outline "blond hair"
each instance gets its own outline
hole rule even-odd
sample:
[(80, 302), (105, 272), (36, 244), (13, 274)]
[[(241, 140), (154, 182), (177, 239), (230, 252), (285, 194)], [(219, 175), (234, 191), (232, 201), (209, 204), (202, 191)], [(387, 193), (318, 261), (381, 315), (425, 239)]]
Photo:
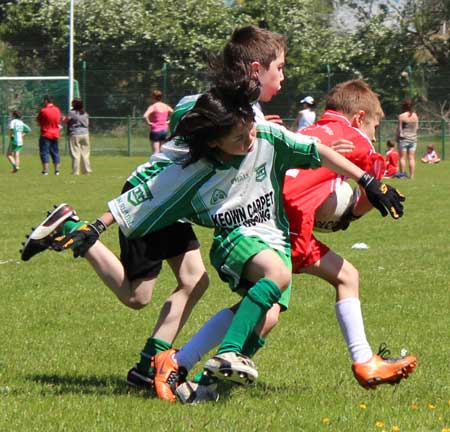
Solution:
[(363, 110), (368, 118), (381, 118), (385, 116), (381, 106), (378, 95), (372, 90), (368, 84), (361, 80), (350, 80), (336, 85), (330, 92), (326, 100), (326, 109), (329, 109), (341, 112), (346, 115), (352, 115)]

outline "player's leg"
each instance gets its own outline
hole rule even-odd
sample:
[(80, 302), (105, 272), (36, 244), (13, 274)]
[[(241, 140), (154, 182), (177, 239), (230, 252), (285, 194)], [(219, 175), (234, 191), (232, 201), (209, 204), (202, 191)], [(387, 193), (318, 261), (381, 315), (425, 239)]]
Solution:
[[(170, 349), (174, 340), (185, 323), (195, 305), (206, 289), (209, 282), (205, 267), (203, 263), (199, 249), (199, 243), (190, 224), (182, 223), (176, 223), (158, 232), (152, 234), (152, 240), (148, 243), (149, 251), (148, 256), (152, 257), (151, 253), (156, 254), (163, 259), (167, 259), (178, 282), (177, 287), (163, 305), (158, 321), (152, 334), (148, 339), (141, 353), (141, 359), (136, 366), (141, 373), (145, 373), (152, 379), (155, 375), (155, 371), (161, 371), (160, 365), (155, 358), (154, 367), (148, 363), (157, 353)], [(168, 385), (167, 381), (171, 379), (171, 370), (166, 374), (164, 369), (161, 375), (156, 374), (155, 381), (156, 388), (160, 390), (162, 398)]]
[(208, 276), (199, 249), (195, 249), (167, 260), (177, 280), (177, 287), (165, 302), (161, 310), (159, 318), (155, 328), (153, 336), (159, 338), (173, 342), (189, 317), (192, 310), (207, 288), (209, 283)]
[[(254, 363), (243, 354), (244, 345), (259, 323), (264, 317), (269, 309), (279, 300), (283, 291), (290, 287), (290, 269), (276, 252), (270, 248), (261, 251), (245, 262), (242, 274), (243, 278), (253, 284), (244, 297), (220, 346), (216, 355), (205, 363), (205, 369), (214, 376), (238, 382), (250, 382), (257, 378), (258, 374)], [(244, 253), (248, 252), (248, 248), (244, 247)]]
[(98, 241), (86, 252), (85, 257), (100, 278), (104, 283), (117, 297), (124, 305), (136, 310), (138, 310), (150, 303), (153, 290), (159, 269), (155, 275), (148, 273), (141, 277), (131, 278), (127, 277), (126, 269), (123, 264), (116, 255), (101, 242)]
[(13, 148), (13, 146), (14, 145), (10, 144), (7, 154), (7, 158), (12, 167), (12, 171), (13, 173), (17, 171), (17, 167), (16, 163), (15, 154), (16, 153)]
[(302, 272), (322, 278), (335, 287), (336, 291), (336, 315), (344, 338), (351, 356), (353, 363), (352, 367), (355, 377), (361, 385), (367, 388), (376, 386), (385, 383), (394, 383), (409, 375), (416, 366), (416, 358), (412, 356), (397, 359), (383, 358), (379, 355), (374, 355), (366, 337), (359, 296), (359, 275), (357, 270), (353, 265), (330, 250), (313, 264), (305, 268)]
[(20, 157), (21, 147), (23, 146), (19, 146), (14, 153), (15, 166), (15, 170), (18, 171), (20, 168)]

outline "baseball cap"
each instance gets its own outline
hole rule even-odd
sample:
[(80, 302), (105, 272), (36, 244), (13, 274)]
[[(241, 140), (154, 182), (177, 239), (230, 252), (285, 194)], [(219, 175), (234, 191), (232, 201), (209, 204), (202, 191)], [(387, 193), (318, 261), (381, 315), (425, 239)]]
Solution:
[(314, 103), (314, 101), (313, 97), (309, 96), (306, 96), (305, 98), (300, 101), (300, 103), (307, 103), (311, 105), (315, 104)]

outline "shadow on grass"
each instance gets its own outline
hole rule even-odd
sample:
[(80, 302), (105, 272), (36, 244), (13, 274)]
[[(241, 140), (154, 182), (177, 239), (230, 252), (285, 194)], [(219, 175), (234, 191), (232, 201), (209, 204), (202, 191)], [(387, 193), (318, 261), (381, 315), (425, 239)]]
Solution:
[(119, 377), (114, 375), (102, 377), (92, 375), (87, 376), (48, 374), (36, 374), (26, 376), (27, 380), (34, 382), (43, 386), (41, 392), (44, 394), (60, 395), (61, 394), (85, 394), (108, 395), (128, 395), (126, 394), (144, 395), (143, 392), (131, 391), (127, 385), (124, 377)]
[[(112, 376), (101, 377), (92, 375), (87, 376), (48, 374), (36, 374), (25, 376), (26, 380), (31, 381), (41, 386), (39, 392), (43, 395), (66, 395), (64, 394), (103, 395), (107, 396), (116, 395), (128, 395), (137, 397), (154, 398), (156, 394), (132, 389), (130, 389), (127, 385), (123, 377), (111, 375)], [(262, 382), (246, 387), (237, 385), (230, 382), (223, 381), (218, 384), (218, 392), (220, 396), (219, 403), (232, 399), (233, 395), (242, 392), (249, 392), (250, 398), (267, 398), (270, 394), (281, 393), (292, 393), (308, 391), (307, 387), (303, 385), (294, 383), (286, 385), (273, 385)]]

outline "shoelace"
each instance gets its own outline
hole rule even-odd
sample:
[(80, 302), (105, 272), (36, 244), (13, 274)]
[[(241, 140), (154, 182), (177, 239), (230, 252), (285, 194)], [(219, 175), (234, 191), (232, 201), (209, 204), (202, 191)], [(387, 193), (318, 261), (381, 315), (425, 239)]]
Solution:
[(391, 353), (387, 346), (387, 344), (383, 342), (379, 346), (378, 355), (384, 360), (388, 360)]

